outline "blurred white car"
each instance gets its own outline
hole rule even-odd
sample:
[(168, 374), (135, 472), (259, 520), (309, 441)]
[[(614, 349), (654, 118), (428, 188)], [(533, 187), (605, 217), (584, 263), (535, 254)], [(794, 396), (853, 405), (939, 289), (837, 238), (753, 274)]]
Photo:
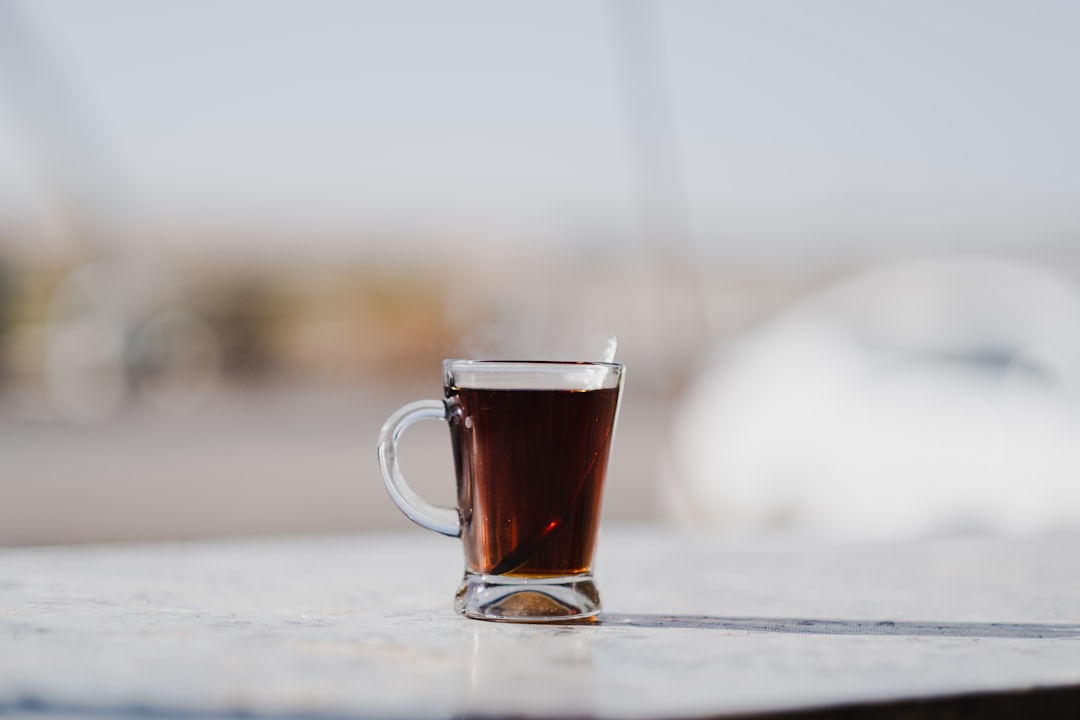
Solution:
[(1080, 526), (1080, 415), (1077, 411), (1077, 382), (1080, 369), (1080, 296), (1071, 284), (1049, 270), (1000, 259), (960, 258), (906, 263), (868, 272), (816, 293), (719, 352), (711, 366), (690, 389), (674, 420), (671, 502), (688, 521), (734, 531), (763, 532), (778, 530), (845, 539), (882, 540), (971, 531), (1019, 534)]

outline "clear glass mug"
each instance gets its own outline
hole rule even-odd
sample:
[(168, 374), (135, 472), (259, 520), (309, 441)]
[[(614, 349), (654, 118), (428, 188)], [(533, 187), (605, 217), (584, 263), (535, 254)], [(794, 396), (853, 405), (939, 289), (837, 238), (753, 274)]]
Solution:
[[(477, 619), (536, 622), (587, 618), (600, 613), (600, 599), (591, 574), (604, 481), (621, 395), (624, 367), (619, 363), (444, 360), (444, 400), (424, 400), (404, 406), (387, 420), (379, 436), (378, 456), (384, 482), (393, 501), (415, 523), (448, 536), (462, 537), (466, 571), (455, 601), (456, 611)], [(422, 499), (404, 481), (397, 462), (397, 442), (406, 428), (422, 419), (442, 419), (449, 424), (457, 481), (457, 508), (436, 507)]]

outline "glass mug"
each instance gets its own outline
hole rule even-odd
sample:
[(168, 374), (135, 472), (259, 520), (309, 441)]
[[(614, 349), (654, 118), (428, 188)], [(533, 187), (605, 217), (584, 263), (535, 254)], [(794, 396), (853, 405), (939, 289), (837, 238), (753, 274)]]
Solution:
[[(377, 445), (380, 468), (389, 495), (406, 516), (421, 526), (463, 540), (466, 571), (455, 600), (455, 609), (466, 616), (481, 619), (531, 622), (588, 618), (600, 612), (600, 598), (591, 574), (605, 474), (622, 391), (623, 366), (617, 363), (444, 360), (444, 399), (420, 401), (404, 406), (385, 422)], [(421, 419), (441, 419), (449, 424), (457, 482), (457, 508), (436, 507), (419, 497), (405, 482), (398, 467), (397, 442), (405, 429)]]

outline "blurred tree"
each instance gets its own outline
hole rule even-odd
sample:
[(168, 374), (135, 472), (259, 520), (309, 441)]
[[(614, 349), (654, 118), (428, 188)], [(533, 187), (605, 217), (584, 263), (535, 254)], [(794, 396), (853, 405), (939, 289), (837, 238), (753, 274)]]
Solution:
[(253, 278), (234, 279), (213, 293), (214, 297), (204, 313), (221, 344), (221, 369), (226, 378), (233, 381), (259, 381), (265, 379), (274, 370), (276, 354), (273, 337), (279, 313), (273, 290), (267, 282)]
[(7, 379), (7, 340), (13, 321), (14, 289), (14, 274), (6, 260), (0, 256), (0, 389), (2, 389)]

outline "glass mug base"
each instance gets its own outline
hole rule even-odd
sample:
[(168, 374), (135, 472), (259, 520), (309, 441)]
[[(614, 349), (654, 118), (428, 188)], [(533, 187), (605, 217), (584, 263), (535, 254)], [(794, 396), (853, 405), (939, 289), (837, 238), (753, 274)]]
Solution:
[(455, 601), (455, 609), (465, 616), (476, 619), (513, 622), (549, 622), (587, 619), (598, 615), (601, 609), (599, 595), (590, 573), (559, 577), (544, 577), (536, 578), (478, 574), (467, 571), (458, 590)]

